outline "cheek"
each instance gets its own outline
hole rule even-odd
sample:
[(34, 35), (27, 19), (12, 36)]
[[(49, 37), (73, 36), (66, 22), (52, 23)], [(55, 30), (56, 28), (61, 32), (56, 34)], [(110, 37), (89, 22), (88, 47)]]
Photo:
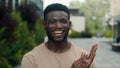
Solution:
[(47, 28), (53, 28), (55, 26), (52, 24), (47, 24), (47, 26), (46, 24)]
[(47, 32), (51, 32), (53, 29), (53, 27), (49, 25), (49, 26), (46, 27)]

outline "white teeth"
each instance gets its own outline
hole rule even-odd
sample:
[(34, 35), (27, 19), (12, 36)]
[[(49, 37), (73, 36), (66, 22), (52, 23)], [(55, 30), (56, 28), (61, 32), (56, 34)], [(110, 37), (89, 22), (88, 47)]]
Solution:
[(64, 31), (54, 31), (54, 33), (62, 33)]

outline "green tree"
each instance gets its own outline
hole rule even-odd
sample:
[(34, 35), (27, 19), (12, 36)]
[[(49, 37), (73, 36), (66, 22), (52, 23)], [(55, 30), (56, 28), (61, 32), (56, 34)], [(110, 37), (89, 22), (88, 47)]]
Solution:
[[(42, 17), (39, 16), (35, 16), (38, 15), (35, 10), (35, 8), (33, 13), (30, 12), (32, 12), (33, 7), (29, 9), (31, 10), (29, 13), (29, 11), (25, 11), (25, 13), (28, 12), (27, 17), (32, 15), (32, 17), (26, 18), (26, 14), (24, 17), (24, 21), (22, 17), (23, 15), (19, 12), (21, 11), (17, 11), (7, 12), (10, 11), (6, 8), (0, 6), (0, 68), (15, 68), (13, 67), (19, 64), (20, 64), (22, 57), (25, 53), (29, 51), (34, 47), (38, 45), (43, 42), (44, 42), (45, 32), (43, 28), (42, 27)], [(35, 24), (32, 27), (34, 28), (30, 30), (28, 27), (29, 27), (29, 23)], [(27, 9), (29, 10), (28, 7)], [(33, 17), (35, 18), (32, 18)]]
[(90, 29), (90, 32), (94, 35), (99, 32), (103, 32), (101, 31), (104, 30), (103, 24), (104, 25), (106, 21), (105, 15), (109, 13), (110, 0), (86, 0), (86, 2), (82, 3), (81, 7), (80, 5), (80, 11), (81, 9), (80, 13), (83, 13), (86, 19), (86, 28)]
[(102, 31), (106, 28), (104, 27), (102, 27), (106, 24), (105, 21), (106, 23), (106, 18), (105, 17), (109, 12), (110, 0), (86, 0), (86, 1), (81, 3), (78, 1), (71, 1), (70, 3), (70, 7), (79, 7), (80, 9), (80, 15), (84, 15), (86, 20), (86, 31), (84, 32), (89, 31), (87, 33), (91, 32), (90, 33), (90, 34), (95, 35), (100, 32), (104, 32)]

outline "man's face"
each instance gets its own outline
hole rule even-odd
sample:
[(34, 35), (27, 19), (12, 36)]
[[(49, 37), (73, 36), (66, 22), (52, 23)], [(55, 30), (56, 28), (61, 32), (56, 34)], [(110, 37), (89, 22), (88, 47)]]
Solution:
[(67, 40), (68, 33), (70, 28), (71, 28), (71, 23), (68, 18), (69, 18), (67, 13), (63, 11), (52, 11), (48, 13), (47, 16), (45, 24), (46, 32), (48, 36), (49, 40), (56, 42), (61, 42)]

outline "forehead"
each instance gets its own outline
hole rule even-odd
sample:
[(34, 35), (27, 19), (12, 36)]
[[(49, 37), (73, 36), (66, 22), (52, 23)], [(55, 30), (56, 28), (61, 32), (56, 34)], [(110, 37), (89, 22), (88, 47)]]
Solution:
[(68, 14), (66, 12), (62, 11), (52, 11), (48, 13), (47, 16), (48, 19), (52, 19), (63, 18), (68, 18)]

